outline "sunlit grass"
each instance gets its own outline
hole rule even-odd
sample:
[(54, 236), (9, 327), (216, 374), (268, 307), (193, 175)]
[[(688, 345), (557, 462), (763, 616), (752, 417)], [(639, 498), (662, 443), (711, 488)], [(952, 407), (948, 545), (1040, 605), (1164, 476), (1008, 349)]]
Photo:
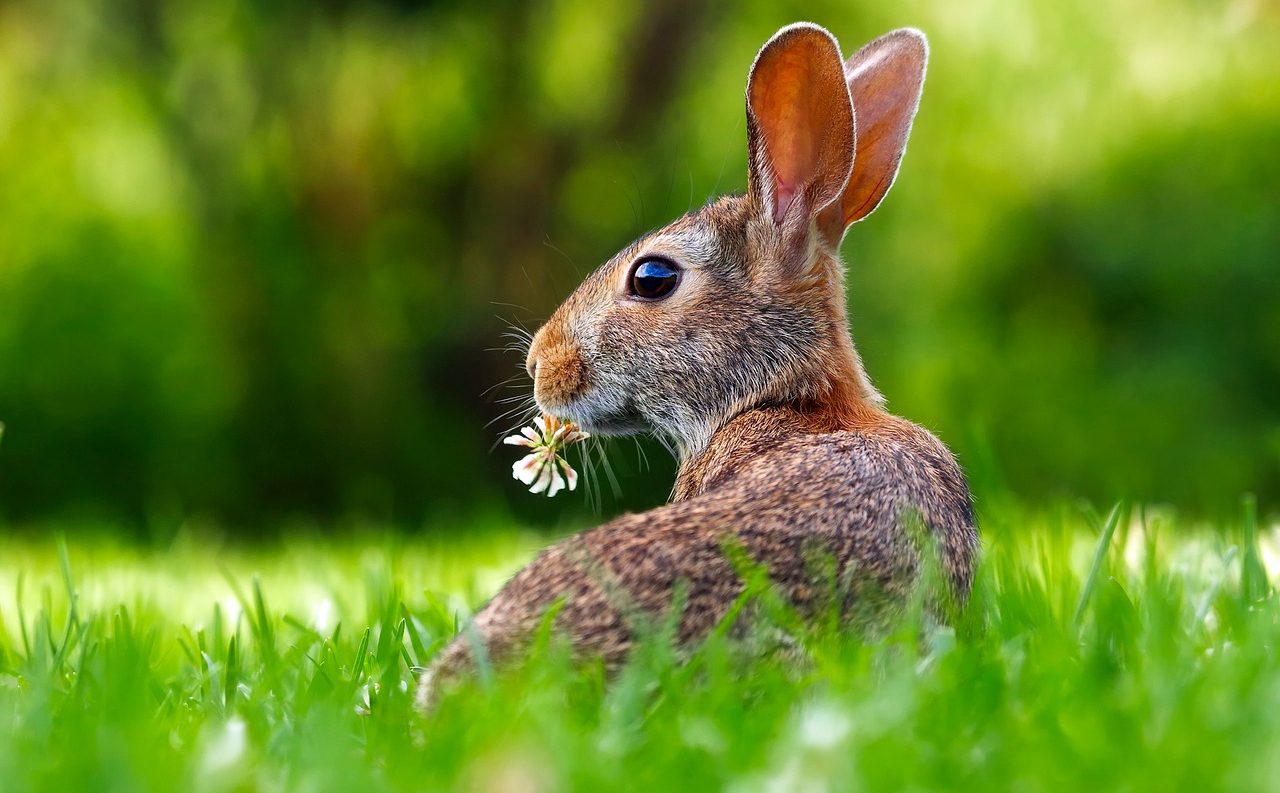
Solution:
[(5, 541), (0, 617), (0, 774), (4, 789), (146, 790), (699, 789), (1275, 789), (1280, 722), (1280, 677), (1275, 660), (1280, 611), (1266, 574), (1278, 530), (1259, 526), (1251, 501), (1235, 525), (1190, 527), (1153, 511), (1115, 509), (1106, 518), (1075, 507), (1031, 512), (1009, 507), (985, 518), (985, 561), (970, 606), (950, 628), (911, 618), (876, 642), (865, 643), (824, 626), (794, 636), (809, 660), (802, 665), (754, 656), (725, 641), (713, 640), (682, 664), (660, 636), (647, 641), (618, 680), (607, 682), (596, 667), (572, 668), (556, 641), (541, 641), (519, 670), (486, 678), (444, 699), (437, 713), (425, 721), (411, 711), (413, 675), (455, 631), (455, 615), (485, 598), (537, 545), (532, 536), (495, 529), (441, 544), (385, 534), (332, 542), (301, 538), (253, 549), (184, 536), (168, 550), (149, 551), (105, 541)]

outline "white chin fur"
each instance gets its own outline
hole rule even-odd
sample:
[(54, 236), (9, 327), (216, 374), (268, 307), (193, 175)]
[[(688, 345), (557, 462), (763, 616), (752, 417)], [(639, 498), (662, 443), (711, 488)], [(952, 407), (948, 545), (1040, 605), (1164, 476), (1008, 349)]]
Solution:
[(622, 409), (610, 409), (599, 404), (588, 396), (562, 405), (549, 405), (539, 402), (538, 407), (548, 414), (571, 421), (590, 434), (601, 436), (618, 436), (636, 434), (647, 430), (647, 426), (638, 417), (627, 415)]

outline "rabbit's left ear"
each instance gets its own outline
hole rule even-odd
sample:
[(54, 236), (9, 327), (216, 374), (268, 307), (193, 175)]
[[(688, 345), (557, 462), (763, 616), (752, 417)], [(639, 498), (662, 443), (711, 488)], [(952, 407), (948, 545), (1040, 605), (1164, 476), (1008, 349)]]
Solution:
[(852, 224), (870, 214), (880, 203), (895, 180), (919, 104), (928, 60), (928, 45), (924, 34), (914, 29), (906, 28), (893, 31), (871, 42), (852, 55), (843, 67), (856, 112), (856, 148), (854, 168), (840, 201), (834, 202), (822, 212), (818, 224), (829, 245), (838, 246), (845, 230)]
[(804, 22), (780, 29), (762, 48), (751, 70), (747, 90), (749, 189), (766, 218), (778, 226), (789, 249), (803, 247), (815, 216), (842, 195), (848, 181), (854, 158), (854, 111), (837, 42), (825, 29)]

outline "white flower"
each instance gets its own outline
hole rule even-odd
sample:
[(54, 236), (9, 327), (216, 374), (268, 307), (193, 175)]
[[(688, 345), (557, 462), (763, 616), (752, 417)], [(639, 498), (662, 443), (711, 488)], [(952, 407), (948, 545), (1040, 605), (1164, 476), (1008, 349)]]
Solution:
[(532, 451), (512, 465), (513, 477), (529, 487), (529, 492), (537, 494), (545, 492), (549, 498), (566, 488), (574, 491), (577, 483), (577, 473), (560, 454), (565, 447), (582, 441), (590, 436), (574, 424), (549, 416), (541, 417), (534, 418), (534, 427), (522, 428), (520, 434), (512, 435), (504, 439), (504, 444), (528, 447)]

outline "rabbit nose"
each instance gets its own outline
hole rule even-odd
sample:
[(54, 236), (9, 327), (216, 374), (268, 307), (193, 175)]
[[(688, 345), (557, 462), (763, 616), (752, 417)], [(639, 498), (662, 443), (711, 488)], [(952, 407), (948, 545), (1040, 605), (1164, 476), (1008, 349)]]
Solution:
[(539, 366), (540, 353), (543, 351), (543, 345), (541, 339), (541, 333), (533, 338), (527, 353), (525, 364), (525, 368), (532, 380), (536, 381), (536, 377)]
[(532, 380), (536, 381), (536, 377), (539, 366), (539, 362), (546, 347), (546, 333), (545, 328), (539, 330), (531, 340), (527, 352), (525, 364), (525, 368)]

